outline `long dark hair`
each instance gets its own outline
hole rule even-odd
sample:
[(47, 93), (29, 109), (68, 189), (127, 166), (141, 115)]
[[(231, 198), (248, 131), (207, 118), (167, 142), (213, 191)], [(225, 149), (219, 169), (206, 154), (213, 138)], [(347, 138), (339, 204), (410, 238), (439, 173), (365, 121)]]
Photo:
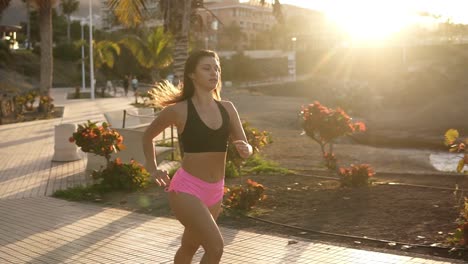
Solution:
[[(173, 98), (168, 100), (164, 102), (165, 106), (186, 100), (190, 98), (194, 95), (195, 89), (194, 84), (191, 78), (189, 77), (191, 73), (195, 72), (196, 67), (202, 58), (207, 57), (211, 57), (215, 59), (219, 64), (219, 58), (215, 51), (208, 50), (199, 50), (192, 53), (188, 58), (185, 64), (183, 82), (181, 90), (179, 94)], [(217, 100), (221, 99), (220, 93), (221, 89), (221, 78), (216, 87), (213, 91), (213, 98)]]

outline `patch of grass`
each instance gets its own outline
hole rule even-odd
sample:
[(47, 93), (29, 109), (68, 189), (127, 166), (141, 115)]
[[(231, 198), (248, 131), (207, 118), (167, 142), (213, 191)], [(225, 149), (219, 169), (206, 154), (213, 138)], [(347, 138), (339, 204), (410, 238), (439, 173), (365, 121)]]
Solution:
[(243, 169), (243, 173), (251, 173), (260, 174), (269, 173), (288, 174), (292, 173), (292, 171), (288, 169), (284, 168), (280, 166), (276, 163), (272, 161), (266, 160), (262, 157), (259, 155), (255, 155), (251, 157), (246, 161), (246, 162)]
[[(77, 99), (90, 99), (91, 97), (91, 93), (89, 92), (80, 92), (79, 97), (76, 97), (76, 96), (75, 92), (71, 92), (67, 94), (67, 98), (68, 100)], [(104, 94), (104, 97), (102, 97), (100, 92), (97, 92), (95, 95), (96, 98), (111, 98), (115, 97), (107, 93)]]
[(58, 198), (59, 198), (71, 201), (100, 201), (102, 198), (103, 189), (98, 185), (91, 185), (89, 186), (78, 186), (66, 189), (67, 190), (58, 190), (54, 192), (52, 196)]

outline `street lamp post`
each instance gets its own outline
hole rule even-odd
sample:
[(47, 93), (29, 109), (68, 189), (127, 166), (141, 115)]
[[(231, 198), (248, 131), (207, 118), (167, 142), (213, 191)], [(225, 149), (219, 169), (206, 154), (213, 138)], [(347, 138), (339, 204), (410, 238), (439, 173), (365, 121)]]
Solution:
[(90, 49), (90, 79), (91, 95), (91, 99), (94, 100), (95, 98), (95, 85), (94, 74), (93, 55), (93, 27), (92, 8), (92, 0), (89, 0), (89, 10), (90, 18), (89, 29), (89, 33), (90, 45), (89, 43)]
[(83, 93), (86, 87), (85, 80), (85, 56), (84, 51), (85, 53), (84, 40), (84, 25), (86, 24), (84, 20), (81, 20), (80, 24), (81, 26), (81, 40), (82, 44), (81, 49), (81, 55), (82, 73), (82, 89)]

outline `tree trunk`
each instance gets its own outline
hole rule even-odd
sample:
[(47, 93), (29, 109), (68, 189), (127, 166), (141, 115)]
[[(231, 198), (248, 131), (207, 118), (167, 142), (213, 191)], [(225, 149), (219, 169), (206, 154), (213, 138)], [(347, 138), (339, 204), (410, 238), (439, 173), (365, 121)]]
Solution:
[(41, 95), (49, 96), (52, 85), (53, 75), (52, 38), (52, 5), (51, 0), (44, 0), (39, 9), (40, 29), (40, 44), (41, 52), (40, 63), (41, 67), (40, 72), (40, 91)]
[(174, 58), (174, 82), (176, 85), (179, 81), (183, 81), (183, 77), (184, 69), (185, 62), (188, 57), (189, 39), (190, 26), (191, 8), (191, 0), (183, 0), (183, 13), (180, 30), (176, 33), (175, 37)]
[(179, 81), (183, 81), (183, 77), (185, 62), (188, 56), (188, 38), (187, 36), (182, 34), (183, 33), (179, 33), (175, 38), (174, 55), (174, 84), (176, 84), (177, 85)]

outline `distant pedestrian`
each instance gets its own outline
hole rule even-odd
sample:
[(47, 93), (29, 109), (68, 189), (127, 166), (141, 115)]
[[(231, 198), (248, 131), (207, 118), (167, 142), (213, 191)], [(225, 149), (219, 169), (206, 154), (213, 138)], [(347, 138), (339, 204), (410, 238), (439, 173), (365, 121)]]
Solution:
[(106, 88), (110, 94), (111, 91), (113, 91), (115, 97), (117, 92), (115, 85), (114, 87), (111, 80), (107, 80), (106, 84)]
[(132, 87), (132, 88), (135, 94), (137, 92), (138, 88), (138, 80), (136, 76), (135, 75), (131, 81)]
[(126, 74), (123, 80), (123, 84), (124, 92), (125, 96), (127, 96), (129, 87), (129, 76), (127, 75)]

